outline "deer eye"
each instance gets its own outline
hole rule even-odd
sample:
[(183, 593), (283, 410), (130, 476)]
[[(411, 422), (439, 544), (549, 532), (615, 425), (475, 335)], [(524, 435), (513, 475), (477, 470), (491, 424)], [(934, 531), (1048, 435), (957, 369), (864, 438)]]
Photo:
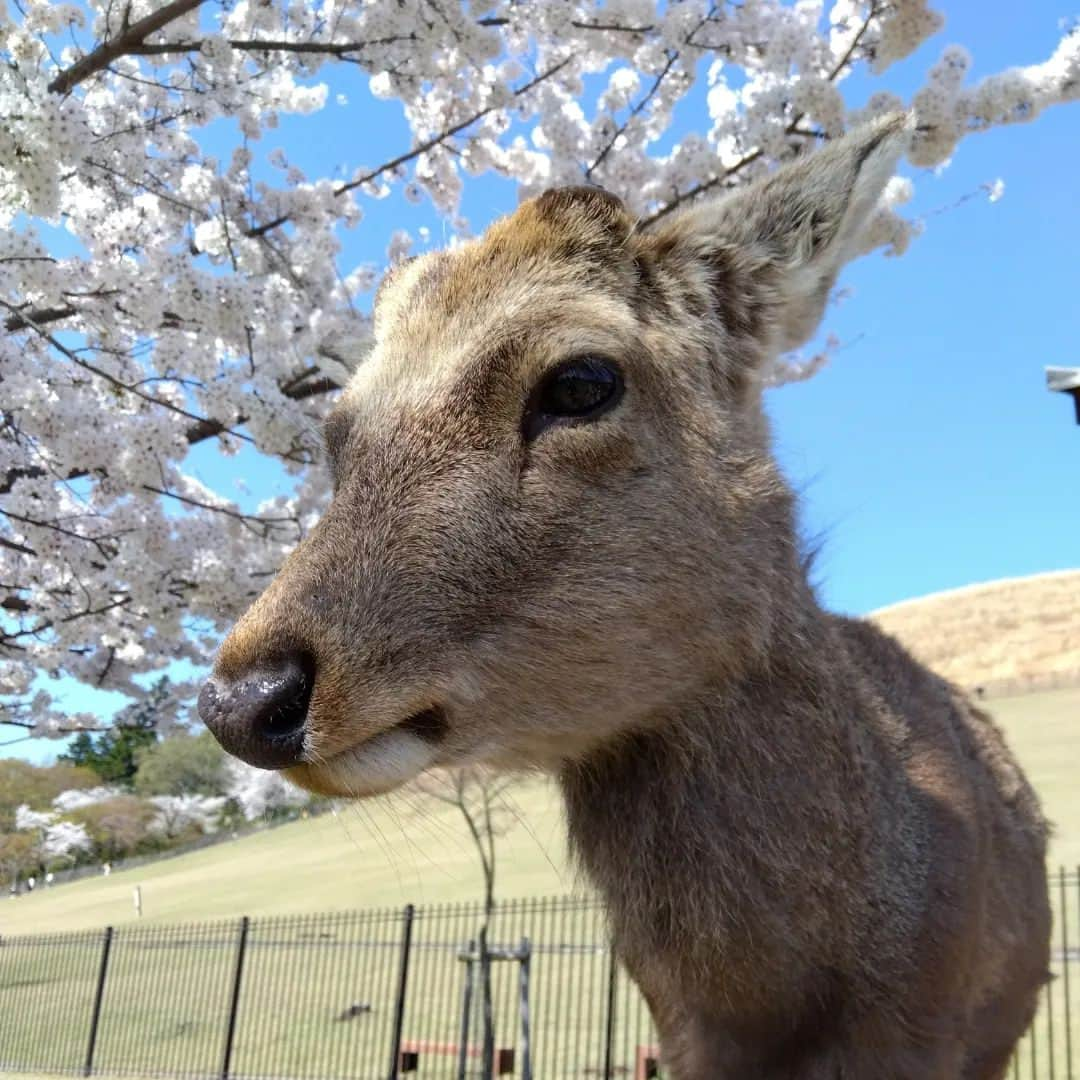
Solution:
[(566, 361), (545, 376), (532, 395), (524, 417), (523, 429), (526, 439), (534, 439), (545, 429), (558, 423), (576, 423), (587, 422), (597, 418), (615, 406), (621, 398), (623, 387), (621, 374), (613, 362), (601, 357), (585, 356)]

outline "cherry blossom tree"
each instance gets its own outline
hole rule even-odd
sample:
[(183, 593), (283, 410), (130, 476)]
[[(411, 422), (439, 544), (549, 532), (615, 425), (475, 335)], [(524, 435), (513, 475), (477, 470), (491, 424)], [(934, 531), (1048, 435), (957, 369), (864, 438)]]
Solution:
[[(668, 0), (393, 0), (322, 0), (308, 5), (275, 0), (25, 0), (0, 9), (0, 604), (0, 722), (43, 735), (99, 723), (96, 717), (63, 715), (38, 677), (46, 672), (139, 696), (140, 678), (175, 661), (203, 664), (217, 635), (254, 597), (319, 513), (328, 487), (318, 463), (317, 421), (364, 352), (375, 267), (341, 265), (342, 230), (361, 228), (377, 202), (395, 188), (443, 214), (451, 243), (471, 233), (458, 211), (464, 184), (483, 172), (505, 177), (526, 195), (560, 183), (597, 183), (621, 195), (646, 227), (696, 198), (737, 186), (871, 115), (906, 106), (917, 114), (909, 165), (922, 170), (944, 164), (963, 138), (996, 125), (1031, 120), (1048, 106), (1080, 97), (1080, 34), (1067, 31), (1051, 57), (972, 82), (964, 48), (937, 49), (922, 87), (906, 101), (889, 90), (889, 68), (943, 28), (927, 0)], [(397, 101), (412, 134), (407, 145), (384, 148), (346, 134), (355, 165), (344, 178), (306, 174), (275, 133), (281, 117), (328, 108), (331, 81), (341, 72), (361, 73), (375, 97)], [(253, 453), (275, 460), (296, 485), (253, 509), (195, 477), (191, 455)], [(900, 214), (913, 183), (893, 181), (861, 244), (901, 254), (919, 225)], [(695, 129), (670, 139), (676, 107), (701, 93)], [(784, 361), (774, 382), (812, 374), (822, 356)], [(869, 97), (845, 93), (856, 70), (882, 80)], [(400, 230), (386, 254), (389, 261), (406, 255), (414, 238)]]
[(230, 758), (227, 764), (228, 777), (227, 794), (238, 806), (246, 821), (252, 822), (267, 819), (280, 812), (300, 809), (312, 801), (310, 794), (286, 781), (279, 773), (254, 768), (239, 760)]
[(17, 831), (43, 831), (56, 821), (56, 813), (46, 811), (35, 811), (25, 804), (21, 804), (16, 810), (14, 825)]
[(79, 855), (92, 851), (93, 844), (84, 825), (67, 821), (59, 821), (46, 828), (40, 849), (42, 858), (46, 866), (69, 861), (75, 861)]
[(217, 830), (221, 813), (226, 801), (224, 797), (214, 797), (197, 794), (175, 796), (153, 796), (148, 801), (158, 810), (150, 825), (150, 832), (165, 839), (174, 839), (189, 833), (211, 833)]
[(16, 831), (32, 833), (35, 837), (34, 850), (42, 863), (48, 864), (61, 860), (74, 859), (80, 854), (89, 852), (93, 846), (85, 827), (81, 824), (59, 819), (57, 813), (32, 811), (27, 805), (20, 805), (17, 810), (15, 820)]
[(91, 789), (73, 789), (62, 792), (55, 797), (52, 804), (58, 814), (67, 814), (73, 811), (114, 799), (124, 793), (120, 789), (106, 786), (99, 786)]

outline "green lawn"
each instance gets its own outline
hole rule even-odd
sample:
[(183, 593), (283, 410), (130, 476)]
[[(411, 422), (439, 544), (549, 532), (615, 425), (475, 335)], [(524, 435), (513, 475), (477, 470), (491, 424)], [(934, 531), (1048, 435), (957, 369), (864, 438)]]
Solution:
[(1047, 863), (1052, 867), (1063, 865), (1074, 869), (1080, 866), (1080, 688), (1047, 691), (1036, 694), (987, 701), (986, 706), (1004, 728), (1010, 743), (1043, 802), (1044, 811), (1055, 827)]
[[(141, 887), (145, 921), (182, 922), (235, 916), (350, 909), (478, 899), (480, 886), (477, 859), (457, 811), (416, 796), (401, 796), (345, 806), (339, 812), (267, 830), (194, 853), (0, 902), (0, 934), (21, 934), (120, 925), (135, 921), (132, 888)], [(1049, 865), (1080, 865), (1080, 691), (1073, 688), (989, 702), (1056, 825)], [(570, 892), (576, 881), (566, 856), (559, 798), (550, 783), (528, 778), (512, 791), (507, 833), (500, 841), (498, 893), (505, 898)]]

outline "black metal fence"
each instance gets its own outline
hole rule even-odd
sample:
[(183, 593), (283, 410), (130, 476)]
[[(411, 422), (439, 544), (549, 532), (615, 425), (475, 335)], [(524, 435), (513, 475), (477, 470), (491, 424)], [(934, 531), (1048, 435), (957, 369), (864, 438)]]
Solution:
[[(660, 1077), (655, 1030), (639, 993), (611, 956), (602, 909), (594, 898), (555, 898), (504, 902), (492, 914), (487, 936), (490, 959), (490, 1024), (486, 1027), (479, 933), (484, 911), (471, 904), (264, 918), (175, 926), (138, 925), (95, 932), (0, 938), (0, 1070), (141, 1076), (380, 1080), (483, 1076), (485, 1029), (493, 1032), (492, 1073), (534, 1080), (565, 1077), (634, 1078)], [(1012, 1067), (1015, 1080), (1080, 1080), (1080, 873), (1061, 871), (1051, 879), (1056, 921), (1052, 966), (1055, 978), (1046, 988), (1043, 1006)]]

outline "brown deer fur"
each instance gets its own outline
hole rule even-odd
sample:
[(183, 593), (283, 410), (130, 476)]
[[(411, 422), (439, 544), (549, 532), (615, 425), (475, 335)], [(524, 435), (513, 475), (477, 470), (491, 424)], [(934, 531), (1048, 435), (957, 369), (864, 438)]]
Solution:
[[(792, 496), (773, 460), (760, 401), (761, 367), (814, 331), (828, 292), (906, 144), (908, 120), (891, 116), (747, 187), (640, 231), (617, 199), (592, 189), (555, 190), (526, 203), (473, 244), (413, 260), (390, 274), (376, 302), (376, 348), (358, 369), (326, 427), (336, 493), (325, 516), (224, 643), (217, 676), (229, 679), (289, 650), (304, 650), (317, 665), (302, 764), (288, 775), (317, 792), (362, 796), (397, 785), (427, 767), (472, 762), (553, 772), (564, 794), (573, 849), (608, 905), (619, 952), (651, 1004), (671, 1076), (684, 1080), (1001, 1078), (1047, 974), (1049, 917), (1043, 866), (1046, 828), (1036, 799), (989, 718), (871, 625), (825, 614), (809, 588), (797, 545)], [(618, 362), (627, 388), (619, 405), (593, 423), (554, 426), (530, 442), (522, 437), (522, 408), (544, 371), (582, 353)], [(432, 706), (442, 721), (429, 731), (402, 722)]]

